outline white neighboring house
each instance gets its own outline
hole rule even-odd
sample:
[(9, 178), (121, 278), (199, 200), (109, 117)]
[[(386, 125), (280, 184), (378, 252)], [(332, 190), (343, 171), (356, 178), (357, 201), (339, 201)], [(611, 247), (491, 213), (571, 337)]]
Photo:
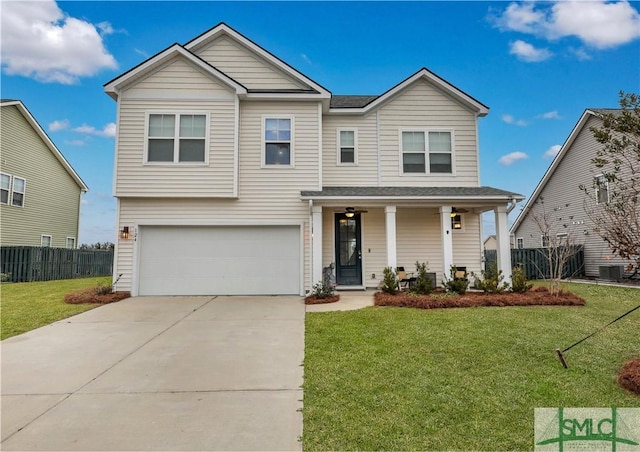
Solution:
[[(540, 201), (543, 200), (545, 210), (551, 214), (552, 233), (559, 239), (568, 235), (574, 238), (576, 243), (584, 246), (585, 274), (589, 277), (601, 276), (610, 279), (620, 279), (615, 275), (609, 275), (608, 267), (616, 267), (618, 272), (630, 262), (615, 256), (607, 243), (592, 230), (592, 225), (585, 211), (585, 194), (579, 189), (580, 185), (591, 187), (595, 186), (595, 179), (600, 177), (591, 162), (603, 145), (596, 141), (590, 127), (602, 127), (603, 122), (599, 115), (619, 111), (614, 109), (586, 109), (582, 115), (548, 169), (516, 219), (511, 229), (517, 248), (537, 248), (547, 246), (549, 238), (544, 238), (534, 219), (534, 215), (540, 216)], [(608, 202), (608, 183), (605, 189), (597, 191), (598, 202)]]
[(335, 262), (338, 287), (361, 288), (379, 286), (385, 266), (413, 268), (416, 261), (427, 262), (440, 281), (452, 265), (479, 272), (482, 264), (481, 213), (494, 210), (498, 242), (499, 265), (507, 276), (511, 274), (507, 214), (523, 196), (479, 184), (478, 119), (489, 112), (485, 105), (424, 68), (379, 96), (337, 96), (222, 22), (184, 45), (174, 44), (106, 84), (104, 89), (117, 103), (117, 134), (114, 181), (118, 231), (114, 275), (123, 275), (117, 287), (137, 295), (278, 294), (304, 295), (322, 276), (322, 268)]

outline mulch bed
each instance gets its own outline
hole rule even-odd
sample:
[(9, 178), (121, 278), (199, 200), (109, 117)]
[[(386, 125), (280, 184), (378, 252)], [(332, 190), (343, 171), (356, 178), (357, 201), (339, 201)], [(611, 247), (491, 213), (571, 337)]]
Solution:
[(318, 298), (312, 295), (305, 297), (305, 304), (307, 305), (320, 304), (333, 303), (339, 301), (340, 297), (341, 296), (337, 294), (335, 295), (330, 297), (322, 298)]
[(626, 363), (621, 369), (618, 375), (618, 383), (624, 388), (639, 395), (640, 395), (640, 358), (637, 358)]
[(91, 288), (83, 289), (72, 292), (64, 296), (64, 301), (67, 303), (72, 304), (93, 303), (106, 304), (119, 301), (131, 297), (130, 292), (121, 291), (119, 292), (113, 292), (104, 294), (100, 293), (102, 288), (98, 287), (93, 287)]
[(556, 296), (551, 296), (546, 287), (537, 287), (525, 293), (510, 293), (494, 294), (479, 292), (468, 292), (463, 295), (447, 295), (440, 293), (423, 296), (414, 296), (404, 293), (393, 295), (379, 292), (374, 295), (374, 305), (379, 306), (411, 307), (425, 309), (471, 307), (480, 307), (495, 306), (499, 307), (512, 306), (553, 305), (576, 306), (585, 306), (585, 300), (578, 296), (569, 292), (562, 291)]

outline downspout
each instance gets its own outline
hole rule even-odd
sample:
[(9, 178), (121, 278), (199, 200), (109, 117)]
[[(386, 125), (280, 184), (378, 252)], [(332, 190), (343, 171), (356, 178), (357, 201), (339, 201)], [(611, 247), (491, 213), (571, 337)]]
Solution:
[(516, 207), (517, 203), (517, 201), (513, 198), (512, 197), (509, 201), (509, 204), (506, 211), (507, 215)]

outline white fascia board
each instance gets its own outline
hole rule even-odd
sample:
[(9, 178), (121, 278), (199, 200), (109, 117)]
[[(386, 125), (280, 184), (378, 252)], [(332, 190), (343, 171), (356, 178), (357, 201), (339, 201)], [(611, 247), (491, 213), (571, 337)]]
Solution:
[(476, 201), (483, 201), (496, 202), (500, 203), (511, 200), (522, 200), (522, 197), (506, 196), (479, 196), (471, 197), (462, 195), (460, 196), (301, 196), (301, 200), (326, 201), (341, 201), (345, 200), (358, 201), (386, 201), (390, 200), (399, 201), (403, 201), (407, 200), (412, 201), (417, 200), (445, 202), (446, 201), (464, 201), (472, 203)]
[(280, 93), (276, 92), (270, 93), (253, 93), (249, 92), (249, 93), (241, 95), (241, 99), (245, 100), (287, 100), (302, 101), (330, 99), (330, 94), (304, 93)]
[(237, 95), (244, 95), (248, 91), (245, 87), (228, 76), (221, 71), (202, 60), (178, 44), (175, 44), (168, 48), (127, 72), (109, 82), (104, 86), (105, 92), (115, 99), (117, 99), (121, 88), (129, 84), (139, 78), (142, 78), (153, 73), (153, 66), (159, 67), (165, 61), (178, 55), (182, 56), (205, 72), (234, 90)]
[(534, 203), (562, 160), (590, 117), (591, 116), (598, 116), (592, 111), (587, 109), (584, 112), (558, 153), (553, 160), (542, 178), (537, 185), (532, 194), (527, 200), (510, 229), (510, 233), (514, 233), (524, 219)]
[(237, 41), (247, 48), (278, 68), (286, 73), (293, 78), (311, 87), (323, 95), (332, 96), (329, 91), (306, 76), (291, 66), (290, 66), (232, 28), (222, 22), (221, 24), (186, 44), (183, 48), (190, 50), (206, 42), (214, 39), (221, 35), (225, 35)]
[(77, 184), (80, 188), (82, 192), (86, 192), (89, 190), (87, 186), (48, 136), (44, 130), (21, 101), (17, 100), (15, 101), (2, 102), (0, 105), (3, 107), (8, 106), (16, 106), (21, 113), (54, 155)]

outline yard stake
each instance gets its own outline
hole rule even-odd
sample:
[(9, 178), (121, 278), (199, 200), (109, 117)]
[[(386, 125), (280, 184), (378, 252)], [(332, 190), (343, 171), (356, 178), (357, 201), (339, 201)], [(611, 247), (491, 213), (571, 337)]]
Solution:
[(640, 304), (634, 308), (621, 315), (615, 319), (594, 332), (561, 351), (560, 349), (556, 349), (558, 357), (562, 364), (564, 368), (569, 368), (563, 354), (575, 346), (579, 344), (593, 336), (624, 317), (636, 310), (640, 308)]

